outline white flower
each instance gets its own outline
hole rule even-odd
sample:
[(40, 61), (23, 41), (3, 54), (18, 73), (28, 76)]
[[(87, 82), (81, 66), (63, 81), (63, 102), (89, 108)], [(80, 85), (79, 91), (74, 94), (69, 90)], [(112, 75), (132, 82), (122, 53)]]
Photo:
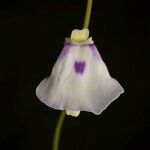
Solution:
[(43, 80), (38, 86), (36, 90), (36, 94), (39, 99), (44, 103), (50, 107), (61, 110), (66, 110), (67, 115), (78, 116), (81, 111), (87, 111), (92, 112), (97, 115), (101, 113), (111, 102), (118, 98), (120, 94), (124, 92), (123, 88), (121, 86), (118, 81), (112, 78), (109, 73), (107, 68), (100, 55), (94, 43), (90, 37), (89, 39), (89, 32), (87, 28), (82, 30), (73, 30), (71, 35), (71, 39), (67, 39), (63, 49), (58, 59), (53, 68), (51, 75)]

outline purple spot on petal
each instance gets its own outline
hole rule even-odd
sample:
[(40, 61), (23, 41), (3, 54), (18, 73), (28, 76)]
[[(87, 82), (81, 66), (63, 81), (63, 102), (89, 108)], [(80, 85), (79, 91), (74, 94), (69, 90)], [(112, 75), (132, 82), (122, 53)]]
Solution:
[(85, 61), (75, 61), (74, 68), (76, 73), (79, 74), (83, 74), (85, 69)]
[(90, 47), (90, 48), (94, 57), (99, 60), (100, 58), (101, 60), (101, 58), (100, 54), (98, 50), (94, 44), (88, 46)]

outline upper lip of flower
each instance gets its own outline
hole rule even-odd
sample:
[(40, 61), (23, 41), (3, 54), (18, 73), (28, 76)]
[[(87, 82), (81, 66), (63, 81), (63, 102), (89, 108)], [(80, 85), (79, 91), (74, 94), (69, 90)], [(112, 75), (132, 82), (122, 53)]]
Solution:
[(88, 40), (89, 34), (89, 30), (85, 28), (85, 29), (80, 30), (76, 29), (72, 31), (71, 36), (71, 43), (80, 43), (78, 44), (83, 43), (84, 43)]

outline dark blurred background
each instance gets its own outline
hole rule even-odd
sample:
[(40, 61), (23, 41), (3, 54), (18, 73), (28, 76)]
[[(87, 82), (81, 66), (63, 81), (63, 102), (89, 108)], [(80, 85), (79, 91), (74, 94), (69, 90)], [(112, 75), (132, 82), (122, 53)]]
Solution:
[[(55, 126), (60, 112), (50, 108), (41, 103), (35, 95), (35, 89), (41, 80), (50, 74), (52, 68), (63, 46), (64, 38), (70, 36), (71, 31), (76, 28), (80, 29), (82, 28), (86, 5), (86, 0), (1, 0), (0, 3), (0, 150), (51, 150), (53, 137)], [(150, 46), (150, 27), (149, 6), (146, 1), (124, 0), (94, 0), (90, 26), (90, 33), (99, 49), (104, 60), (107, 65), (111, 75), (119, 81), (125, 89), (125, 93), (110, 105), (101, 115), (97, 116), (91, 113), (85, 112), (81, 112), (79, 118), (67, 117), (64, 123), (61, 137), (60, 150), (126, 150), (130, 149), (135, 150), (148, 150), (150, 139), (148, 132), (150, 126), (149, 117), (149, 96), (150, 92), (149, 83), (149, 70), (150, 60), (149, 56)]]

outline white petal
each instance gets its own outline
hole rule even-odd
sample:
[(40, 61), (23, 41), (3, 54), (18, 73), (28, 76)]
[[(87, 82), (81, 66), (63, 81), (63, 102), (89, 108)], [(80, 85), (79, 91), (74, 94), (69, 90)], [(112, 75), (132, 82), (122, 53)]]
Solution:
[[(36, 94), (42, 102), (51, 107), (57, 109), (63, 110), (82, 111), (89, 111), (95, 114), (99, 114), (113, 101), (118, 98), (120, 94), (124, 92), (124, 91), (120, 84), (114, 79), (110, 76), (107, 68), (96, 48), (94, 45), (90, 46), (81, 46), (71, 46), (69, 51), (66, 57), (59, 58), (54, 66), (51, 76), (43, 80), (39, 85), (36, 90)], [(74, 64), (76, 60), (85, 61), (86, 63), (85, 69), (83, 74), (77, 74), (74, 69)]]
[(79, 116), (80, 112), (81, 111), (78, 111), (66, 110), (66, 114), (69, 115), (76, 117)]

